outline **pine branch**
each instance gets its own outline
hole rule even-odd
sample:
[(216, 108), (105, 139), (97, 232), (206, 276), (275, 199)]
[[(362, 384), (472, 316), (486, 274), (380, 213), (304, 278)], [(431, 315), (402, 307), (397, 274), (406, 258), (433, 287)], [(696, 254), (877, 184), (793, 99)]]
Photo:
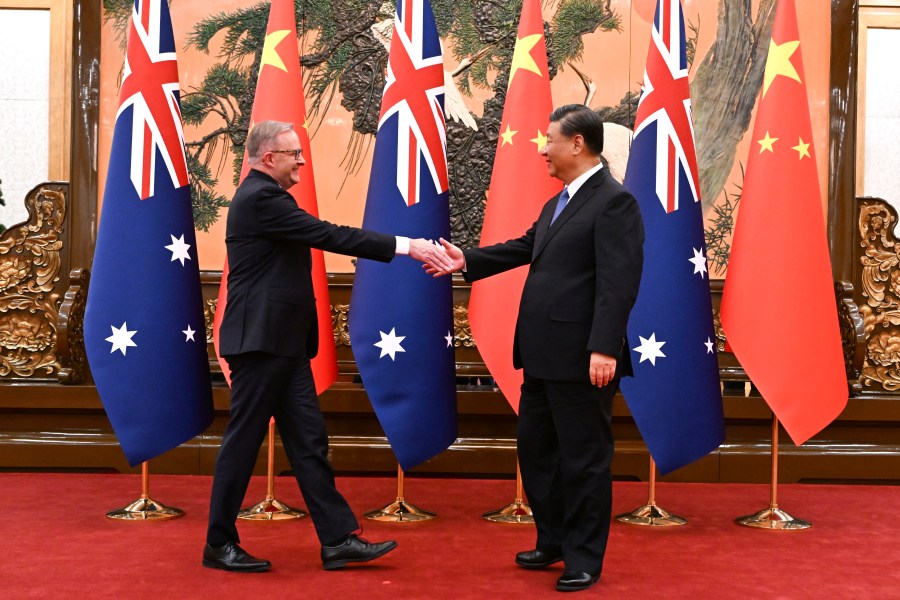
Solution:
[[(723, 190), (724, 203), (713, 205), (712, 209), (715, 215), (709, 227), (705, 229), (705, 236), (708, 260), (712, 263), (713, 269), (717, 275), (725, 273), (730, 257), (731, 243), (735, 222), (734, 214), (742, 196), (742, 187), (736, 184), (737, 192), (729, 195), (728, 190)], [(742, 181), (744, 172), (743, 165), (741, 165)]]
[[(258, 44), (264, 38), (269, 12), (269, 2), (262, 2), (252, 6), (239, 9), (230, 13), (220, 12), (198, 22), (188, 37), (187, 44), (208, 53), (211, 40), (221, 31), (226, 30), (219, 56), (230, 62), (255, 53)], [(252, 39), (254, 44), (251, 48), (244, 44), (245, 35)]]
[(604, 5), (594, 0), (562, 0), (554, 17), (551, 29), (552, 33), (549, 51), (556, 64), (562, 65), (570, 61), (579, 60), (582, 56), (584, 48), (582, 37), (599, 29), (603, 31), (621, 31), (621, 18), (610, 6), (609, 1)]
[(216, 194), (215, 189), (217, 182), (207, 165), (200, 161), (196, 153), (188, 152), (187, 161), (190, 174), (190, 186), (192, 201), (192, 210), (196, 228), (202, 231), (208, 231), (210, 226), (218, 220), (219, 209), (229, 206), (230, 202), (225, 196)]
[(693, 65), (696, 54), (696, 50), (700, 35), (700, 25), (698, 20), (698, 24), (689, 21), (688, 25), (689, 33), (686, 40), (686, 56), (690, 70)]
[(133, 0), (103, 0), (103, 19), (104, 23), (112, 22), (114, 34), (120, 49), (123, 53), (126, 51), (127, 31), (128, 21), (132, 13), (134, 4)]

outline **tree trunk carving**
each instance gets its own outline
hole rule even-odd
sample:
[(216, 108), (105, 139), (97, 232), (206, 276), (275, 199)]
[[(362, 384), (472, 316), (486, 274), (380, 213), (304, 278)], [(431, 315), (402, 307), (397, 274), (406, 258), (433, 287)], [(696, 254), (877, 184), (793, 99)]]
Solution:
[(714, 204), (725, 183), (734, 163), (737, 145), (747, 130), (760, 88), (767, 58), (776, 0), (760, 0), (755, 23), (752, 18), (751, 0), (720, 0), (716, 41), (703, 60), (691, 85), (701, 187), (701, 196), (704, 213)]

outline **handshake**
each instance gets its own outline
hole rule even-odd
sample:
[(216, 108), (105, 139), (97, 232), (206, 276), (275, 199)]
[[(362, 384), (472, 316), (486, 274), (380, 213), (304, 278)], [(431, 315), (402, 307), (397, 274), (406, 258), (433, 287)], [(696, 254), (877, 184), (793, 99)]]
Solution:
[(410, 240), (409, 256), (423, 263), (422, 268), (429, 274), (439, 277), (460, 271), (465, 268), (465, 260), (462, 250), (442, 238), (437, 242), (419, 238)]

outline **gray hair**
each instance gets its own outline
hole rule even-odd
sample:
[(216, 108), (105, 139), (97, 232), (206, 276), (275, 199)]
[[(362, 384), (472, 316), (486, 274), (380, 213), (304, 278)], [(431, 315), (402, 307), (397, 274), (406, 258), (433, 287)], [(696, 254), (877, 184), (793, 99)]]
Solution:
[(259, 161), (264, 153), (270, 148), (274, 139), (279, 135), (285, 132), (293, 130), (293, 123), (268, 120), (256, 124), (251, 128), (246, 141), (246, 146), (248, 154), (248, 158), (252, 161)]

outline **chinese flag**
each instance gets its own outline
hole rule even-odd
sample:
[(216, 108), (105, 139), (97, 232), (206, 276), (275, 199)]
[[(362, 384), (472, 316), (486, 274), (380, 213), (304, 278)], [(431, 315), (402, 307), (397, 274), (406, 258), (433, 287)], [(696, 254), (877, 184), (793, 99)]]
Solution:
[[(547, 165), (540, 153), (544, 145), (552, 106), (542, 14), (539, 0), (524, 0), (511, 69), (480, 243), (482, 247), (519, 237), (531, 227), (547, 199), (560, 192), (562, 183), (548, 174)], [(518, 412), (519, 397), (523, 376), (512, 364), (514, 334), (519, 305), (528, 267), (524, 266), (473, 283), (469, 305), (469, 319), (473, 337), (485, 364), (514, 410)]]
[(794, 0), (779, 0), (777, 8), (762, 89), (721, 306), (721, 319), (730, 347), (796, 445), (802, 444), (834, 420), (846, 405), (848, 393), (823, 213), (813, 145), (802, 57)]
[[(297, 41), (294, 1), (290, 0), (272, 0), (252, 112), (250, 125), (267, 120), (292, 122), (299, 137), (306, 163), (300, 173), (300, 182), (289, 190), (301, 208), (318, 218), (312, 156), (306, 122), (306, 112)], [(333, 383), (337, 375), (337, 366), (328, 287), (323, 254), (320, 250), (312, 249), (312, 273), (319, 329), (319, 353), (311, 362), (317, 393), (321, 393)], [(227, 287), (228, 265), (226, 260), (223, 272), (214, 324), (214, 339), (217, 355), (219, 330), (227, 301)], [(249, 172), (249, 162), (245, 154), (241, 179)], [(230, 380), (227, 363), (218, 357), (226, 378)]]

